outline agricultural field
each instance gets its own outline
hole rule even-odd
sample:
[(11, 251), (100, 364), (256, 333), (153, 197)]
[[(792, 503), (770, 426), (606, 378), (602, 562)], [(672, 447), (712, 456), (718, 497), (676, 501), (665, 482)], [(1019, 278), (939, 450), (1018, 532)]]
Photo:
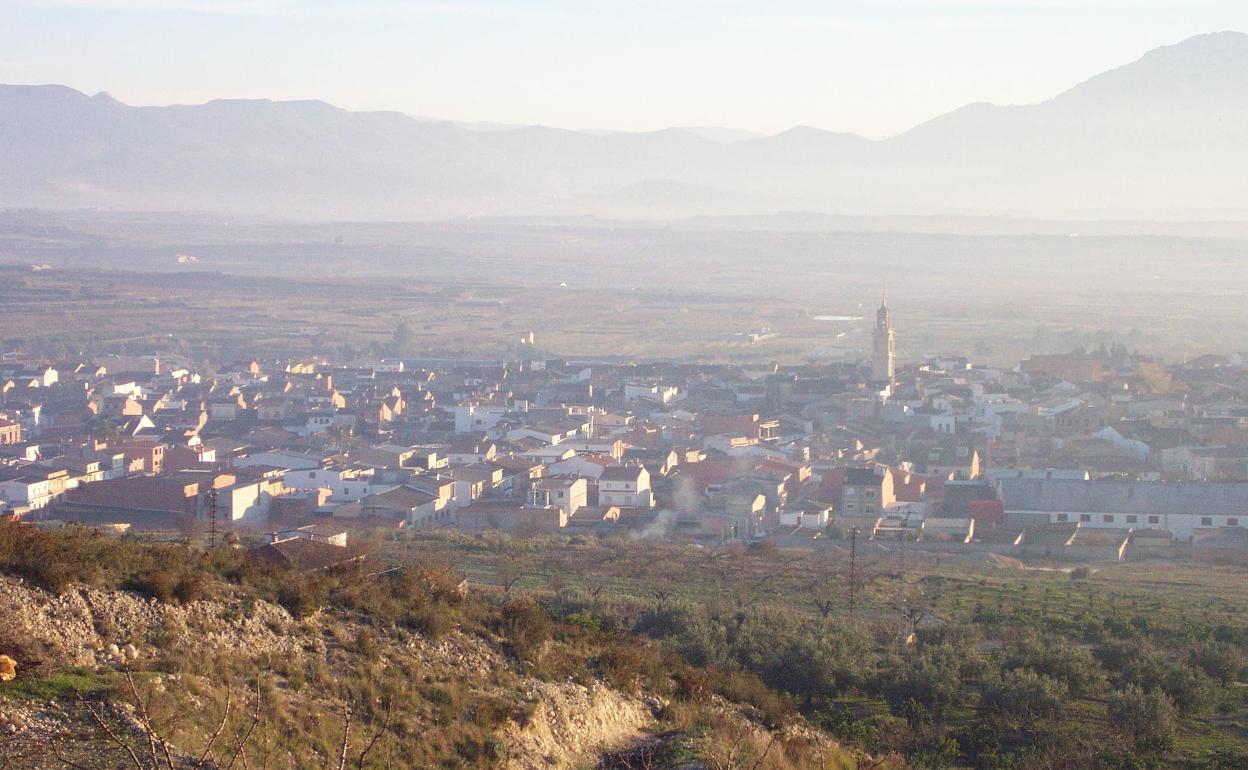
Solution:
[[(0, 336), (7, 348), (133, 351), (174, 348), (201, 356), (305, 353), (499, 358), (534, 353), (602, 360), (672, 358), (701, 361), (788, 362), (857, 358), (868, 345), (870, 316), (885, 290), (898, 328), (898, 356), (903, 362), (955, 350), (986, 363), (1012, 365), (1029, 354), (1091, 348), (1108, 341), (1173, 359), (1199, 351), (1248, 349), (1245, 280), (1234, 266), (1248, 243), (1238, 231), (1227, 237), (1027, 234), (998, 222), (998, 233), (940, 232), (934, 223), (908, 222), (915, 231), (808, 230), (783, 220), (690, 222), (498, 220), (410, 223), (302, 223), (213, 219), (209, 216), (0, 211)], [(400, 323), (414, 332), (402, 348), (392, 345)], [(520, 335), (536, 333), (537, 349), (517, 350)]]

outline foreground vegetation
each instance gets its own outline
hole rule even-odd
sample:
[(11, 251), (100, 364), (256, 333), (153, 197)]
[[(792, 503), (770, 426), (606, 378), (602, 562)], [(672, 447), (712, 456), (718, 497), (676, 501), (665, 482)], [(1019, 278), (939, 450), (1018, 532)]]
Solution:
[[(69, 599), (93, 590), (134, 592), (157, 603), (130, 600), (137, 606), (196, 609), (202, 633), (179, 635), (156, 623), (139, 638), (122, 639), (143, 652), (120, 666), (74, 666), (57, 647), (30, 630), (0, 625), (0, 652), (18, 660), (18, 677), (0, 685), (0, 713), (14, 708), (38, 711), (42, 732), (28, 728), (0, 746), (0, 767), (409, 767), (432, 768), (532, 766), (516, 756), (516, 735), (525, 731), (551, 692), (577, 684), (608, 690), (647, 706), (650, 736), (601, 759), (610, 768), (693, 766), (762, 770), (855, 767), (858, 760), (799, 718), (795, 704), (740, 665), (692, 666), (675, 647), (637, 637), (615, 622), (516, 590), (501, 593), (463, 591), (458, 575), (431, 558), (378, 573), (372, 561), (350, 569), (311, 575), (253, 566), (239, 549), (206, 551), (108, 538), (83, 530), (49, 533), (7, 523), (0, 528), (0, 573)], [(293, 643), (286, 652), (211, 643), (224, 626), (247, 617), (263, 619), (275, 638)], [(93, 619), (100, 638), (117, 638), (109, 617)], [(540, 761), (553, 767), (570, 761), (554, 754)], [(901, 761), (882, 758), (871, 765), (900, 767)], [(265, 611), (272, 601), (290, 612)]]
[[(860, 555), (851, 578), (845, 553), (791, 553), (764, 547), (723, 549), (576, 538), (521, 540), (433, 533), (393, 533), (370, 545), (378, 558), (348, 570), (304, 576), (252, 565), (237, 548), (199, 552), (180, 545), (136, 543), (74, 530), (54, 534), (0, 525), (0, 571), (51, 592), (71, 595), (83, 586), (129, 591), (174, 608), (211, 600), (222, 619), (262, 615), (271, 602), (286, 609), (273, 631), (297, 642), (297, 654), (250, 654), (155, 630), (133, 643), (150, 652), (124, 668), (74, 666), (12, 627), (0, 628), (0, 653), (18, 658), (19, 677), (0, 686), (0, 698), (13, 702), (58, 701), (74, 728), (61, 745), (91, 745), (116, 764), (119, 748), (101, 735), (93, 715), (145, 708), (159, 737), (195, 757), (208, 748), (223, 768), (233, 751), (274, 766), (337, 766), (345, 744), (358, 767), (492, 767), (516, 761), (507, 738), (529, 725), (542, 701), (533, 683), (603, 687), (649, 703), (654, 715), (647, 738), (601, 759), (605, 767), (821, 768), (875, 764), (936, 768), (1235, 768), (1248, 766), (1245, 648), (1248, 644), (1248, 586), (1241, 571), (1182, 565), (1120, 565), (1068, 571), (1010, 568)], [(464, 592), (460, 573), (479, 586)], [(405, 565), (379, 574), (378, 564)], [(826, 733), (857, 754), (828, 743)]]
[(860, 557), (851, 583), (845, 552), (797, 553), (767, 548), (707, 549), (688, 545), (597, 541), (591, 537), (520, 541), (507, 538), (408, 533), (385, 545), (388, 551), (455, 559), (472, 577), (505, 593), (523, 589), (540, 593), (557, 613), (587, 614), (602, 628), (626, 629), (661, 643), (690, 665), (750, 671), (790, 700), (807, 718), (868, 752), (899, 752), (921, 767), (1044, 768), (1248, 767), (1245, 649), (1248, 644), (1248, 584), (1242, 571), (1185, 565), (1114, 565), (1098, 569), (1005, 569), (889, 555)]

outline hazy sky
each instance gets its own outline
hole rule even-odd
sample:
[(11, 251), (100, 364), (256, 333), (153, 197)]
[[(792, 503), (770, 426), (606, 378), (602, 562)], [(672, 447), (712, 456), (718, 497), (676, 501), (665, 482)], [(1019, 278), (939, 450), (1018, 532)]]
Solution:
[(90, 93), (103, 90), (131, 104), (191, 103), (221, 97), (320, 98), (350, 109), (389, 109), (428, 116), (587, 128), (643, 130), (676, 125), (723, 125), (775, 133), (798, 123), (877, 136), (892, 134), (968, 102), (1026, 103), (1041, 100), (1101, 71), (1134, 59), (1151, 48), (1204, 32), (1248, 28), (1248, 0), (557, 0), (0, 0), (0, 83), (63, 83)]

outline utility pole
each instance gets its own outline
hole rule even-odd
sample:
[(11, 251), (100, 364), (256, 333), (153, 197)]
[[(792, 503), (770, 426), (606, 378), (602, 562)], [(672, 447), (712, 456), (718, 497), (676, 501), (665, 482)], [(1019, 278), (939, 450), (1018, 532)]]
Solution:
[(851, 545), (849, 585), (849, 613), (851, 618), (855, 616), (856, 610), (856, 544), (859, 528), (855, 526), (850, 528)]
[(209, 519), (208, 546), (209, 550), (215, 549), (217, 537), (217, 500), (218, 494), (216, 489), (213, 489), (208, 492), (209, 508)]
[(898, 536), (899, 575), (898, 579), (897, 610), (903, 619), (907, 617), (908, 609), (908, 602), (906, 578), (906, 531), (904, 525)]

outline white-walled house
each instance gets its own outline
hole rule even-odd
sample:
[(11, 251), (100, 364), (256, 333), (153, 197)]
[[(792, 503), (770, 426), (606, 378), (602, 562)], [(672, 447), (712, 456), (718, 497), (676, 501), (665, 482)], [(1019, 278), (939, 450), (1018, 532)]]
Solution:
[(626, 507), (639, 507), (648, 508), (654, 506), (654, 500), (650, 482), (650, 474), (643, 465), (618, 465), (605, 468), (598, 480), (599, 486), (599, 504)]
[(455, 433), (481, 433), (489, 431), (498, 425), (509, 411), (508, 406), (500, 405), (465, 404), (454, 407)]
[[(0, 501), (15, 507), (28, 507), (34, 509), (46, 507), (52, 500), (50, 492), (50, 482), (45, 476), (34, 475), (30, 476), (19, 476), (0, 482)], [(0, 504), (0, 509), (7, 507)]]
[(353, 469), (326, 467), (313, 468), (288, 471), (283, 478), (285, 485), (293, 490), (304, 491), (328, 488), (334, 502), (348, 502), (360, 499), (376, 491), (371, 474), (359, 472)]
[(550, 506), (561, 508), (567, 516), (571, 516), (588, 503), (588, 484), (585, 478), (552, 477), (540, 479), (533, 483), (529, 493), (528, 503), (529, 507), (543, 508)]
[(661, 404), (666, 404), (676, 399), (680, 390), (674, 386), (651, 382), (632, 382), (624, 384), (624, 400), (629, 401), (641, 400)]

